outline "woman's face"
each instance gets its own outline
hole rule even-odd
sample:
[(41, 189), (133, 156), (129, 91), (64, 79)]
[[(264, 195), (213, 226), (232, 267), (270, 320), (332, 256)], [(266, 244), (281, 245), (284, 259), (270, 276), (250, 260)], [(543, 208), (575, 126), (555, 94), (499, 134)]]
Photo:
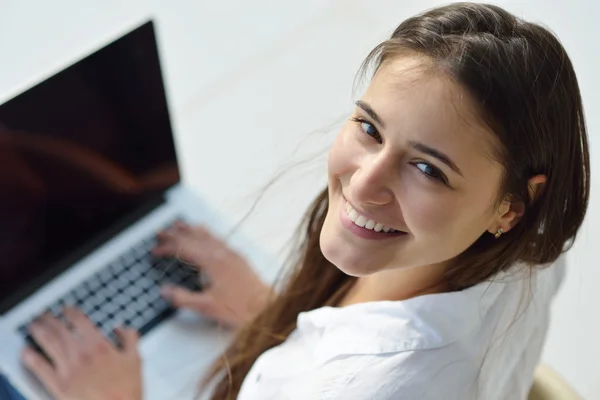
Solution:
[(419, 58), (401, 58), (381, 67), (339, 134), (330, 151), (328, 165), (330, 205), (321, 235), (321, 247), (325, 257), (344, 272), (355, 277), (392, 269), (439, 264), (456, 257), (487, 231), (494, 233), (500, 228), (501, 211), (496, 206), (503, 168), (492, 157), (494, 136), (476, 116), (471, 97), (462, 88), (445, 77), (429, 70)]

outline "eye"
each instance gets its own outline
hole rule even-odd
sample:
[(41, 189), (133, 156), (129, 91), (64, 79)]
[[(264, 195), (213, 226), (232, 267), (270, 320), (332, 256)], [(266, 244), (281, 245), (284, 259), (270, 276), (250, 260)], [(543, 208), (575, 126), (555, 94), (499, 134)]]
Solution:
[(449, 185), (447, 177), (440, 170), (434, 166), (425, 162), (417, 162), (413, 164), (426, 178), (438, 181), (442, 183), (447, 186)]
[(374, 138), (377, 142), (381, 144), (382, 142), (382, 137), (374, 126), (374, 125), (367, 121), (361, 118), (357, 117), (352, 117), (351, 120), (357, 123), (362, 131), (366, 134)]

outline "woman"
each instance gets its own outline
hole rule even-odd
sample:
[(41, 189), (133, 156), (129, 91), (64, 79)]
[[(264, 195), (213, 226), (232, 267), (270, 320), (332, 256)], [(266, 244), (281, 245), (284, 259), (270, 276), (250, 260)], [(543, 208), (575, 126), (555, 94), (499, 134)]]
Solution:
[[(404, 21), (389, 38), (370, 53), (362, 68), (374, 66), (374, 77), (329, 151), (328, 186), (313, 203), (302, 226), (293, 269), (280, 290), (274, 294), (258, 279), (246, 262), (205, 230), (180, 224), (160, 235), (156, 255), (177, 255), (203, 267), (213, 286), (200, 295), (169, 287), (164, 295), (176, 305), (193, 308), (224, 323), (239, 327), (235, 340), (205, 381), (213, 383), (212, 399), (523, 399), (527, 395), (548, 326), (549, 303), (560, 283), (563, 269), (552, 264), (572, 243), (585, 215), (589, 191), (589, 164), (586, 131), (578, 83), (570, 61), (557, 39), (543, 27), (520, 20), (496, 6), (462, 3), (435, 9)], [(33, 335), (54, 359), (54, 367), (27, 349), (23, 361), (59, 399), (141, 399), (139, 363), (134, 332), (123, 330), (123, 350), (112, 348), (79, 312), (66, 311), (78, 334), (78, 342), (58, 321), (47, 318), (32, 327)], [(61, 354), (59, 343), (75, 348)]]

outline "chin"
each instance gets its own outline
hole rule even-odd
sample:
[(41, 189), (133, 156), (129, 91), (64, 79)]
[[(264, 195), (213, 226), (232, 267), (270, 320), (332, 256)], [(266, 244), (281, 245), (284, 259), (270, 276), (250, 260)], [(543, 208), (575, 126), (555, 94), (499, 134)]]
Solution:
[(366, 276), (377, 272), (381, 269), (377, 267), (378, 263), (373, 260), (372, 254), (368, 254), (355, 247), (350, 246), (348, 242), (341, 237), (341, 232), (336, 232), (336, 228), (332, 222), (328, 213), (320, 237), (320, 248), (325, 258), (343, 272), (348, 275), (356, 277)]
[(325, 258), (329, 261), (341, 271), (347, 275), (355, 277), (361, 277), (369, 275), (378, 271), (370, 271), (366, 269), (364, 264), (358, 262), (354, 259), (338, 253), (329, 251), (323, 251)]

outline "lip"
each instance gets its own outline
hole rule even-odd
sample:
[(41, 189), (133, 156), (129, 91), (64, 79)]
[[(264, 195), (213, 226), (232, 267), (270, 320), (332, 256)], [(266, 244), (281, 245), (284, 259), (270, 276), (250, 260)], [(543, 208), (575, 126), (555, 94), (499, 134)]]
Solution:
[(399, 238), (408, 235), (404, 232), (387, 233), (383, 232), (384, 231), (379, 232), (361, 227), (360, 227), (352, 222), (347, 214), (345, 204), (347, 200), (341, 195), (341, 203), (339, 208), (340, 220), (341, 224), (348, 230), (358, 236), (365, 239), (372, 240), (387, 240)]

